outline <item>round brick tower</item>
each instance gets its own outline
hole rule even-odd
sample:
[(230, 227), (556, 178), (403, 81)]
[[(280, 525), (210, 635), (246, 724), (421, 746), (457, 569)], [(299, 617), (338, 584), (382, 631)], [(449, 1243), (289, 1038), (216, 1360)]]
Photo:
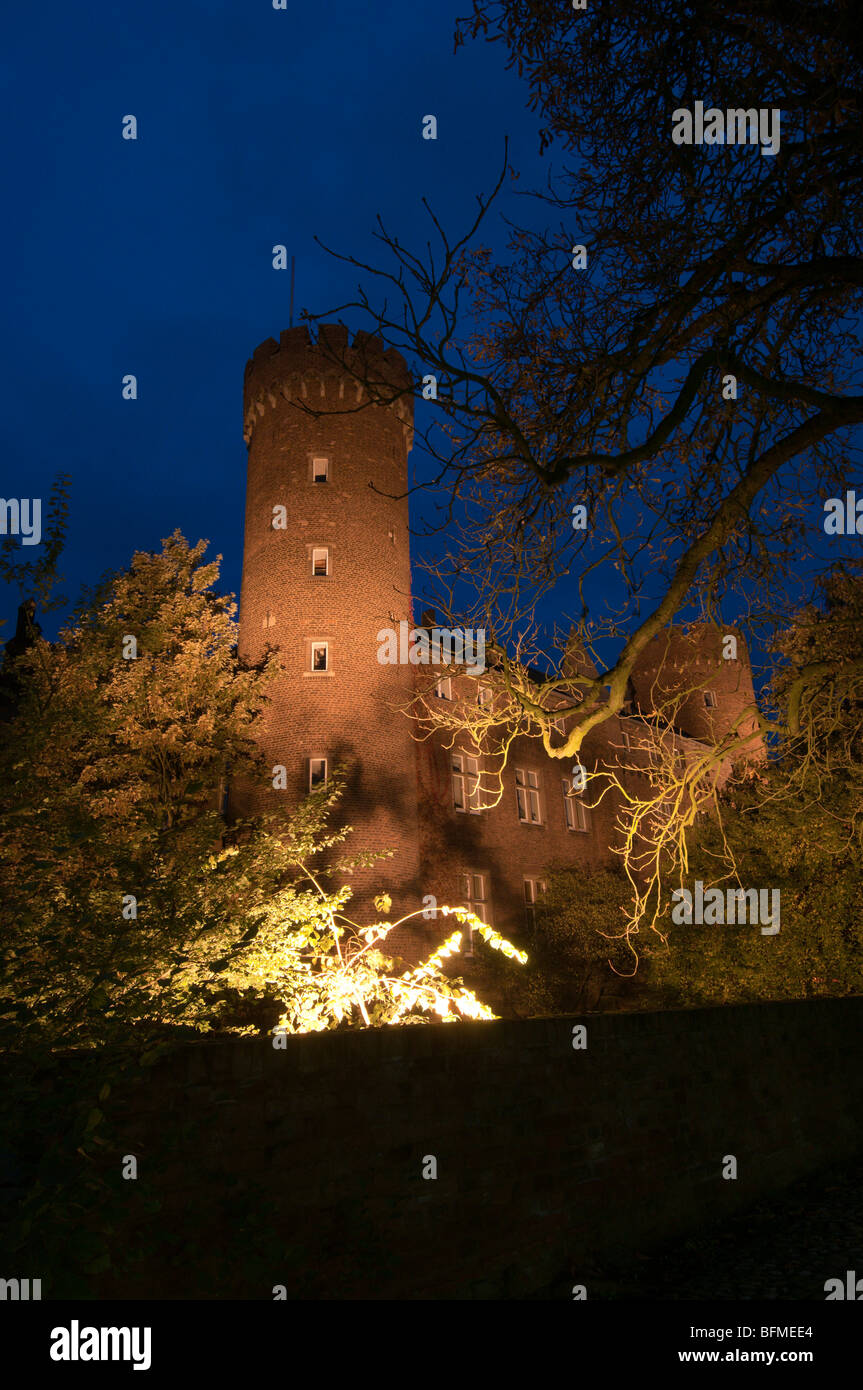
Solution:
[[(359, 333), (350, 345), (346, 328), (327, 324), (313, 344), (305, 327), (289, 330), (259, 346), (245, 368), (244, 437), (249, 448), (240, 623), (240, 654), (256, 661), (268, 644), (278, 649), (285, 673), (275, 683), (256, 732), (269, 769), (284, 767), (283, 786), (272, 787), (272, 772), (260, 789), (239, 789), (233, 799), (238, 811), (292, 809), (318, 780), (340, 763), (348, 767), (347, 791), (331, 824), (349, 824), (354, 828), (340, 852), (394, 849), (394, 857), (353, 875), (348, 915), (360, 920), (378, 917), (369, 900), (376, 892), (390, 892), (395, 916), (419, 907), (416, 750), (409, 720), (396, 709), (411, 697), (411, 667), (378, 662), (378, 632), (410, 619), (410, 571), (406, 458), (412, 442), (412, 386), (403, 358), (368, 335)], [(392, 935), (389, 944), (399, 952), (409, 943)]]
[[(676, 712), (676, 724), (682, 734), (706, 742), (716, 742), (727, 735), (736, 721), (755, 701), (751, 669), (745, 640), (740, 630), (732, 626), (721, 627), (708, 623), (693, 623), (687, 628), (674, 626), (665, 629), (654, 637), (633, 670), (632, 683), (637, 704), (645, 713), (661, 708), (667, 699), (683, 696)], [(759, 738), (748, 745), (741, 761), (758, 762), (766, 757), (763, 741)], [(743, 735), (754, 732), (758, 724), (750, 713), (738, 727)]]

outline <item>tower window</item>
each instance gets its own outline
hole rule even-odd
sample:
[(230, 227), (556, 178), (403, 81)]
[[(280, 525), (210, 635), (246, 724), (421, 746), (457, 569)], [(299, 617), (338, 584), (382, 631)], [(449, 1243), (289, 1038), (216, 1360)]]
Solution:
[(492, 691), (488, 686), (480, 685), (477, 694), (477, 705), (481, 708), (488, 706), (492, 701)]
[(310, 758), (308, 761), (308, 784), (310, 792), (321, 786), (325, 785), (327, 781), (327, 758)]
[(311, 552), (312, 576), (328, 576), (330, 571), (329, 553), (329, 549), (325, 547), (314, 547)]
[(631, 738), (629, 732), (624, 729), (621, 732), (623, 747), (626, 751), (630, 751), (631, 747)]
[(561, 737), (566, 737), (566, 722), (564, 718), (560, 717), (558, 718), (550, 719), (550, 729), (556, 734)]
[(438, 681), (435, 686), (434, 691), (435, 697), (444, 700), (452, 701), (451, 679), (447, 677)]
[(590, 828), (589, 812), (582, 799), (580, 794), (572, 791), (572, 782), (564, 777), (561, 782), (563, 794), (565, 817), (567, 829), (574, 831), (587, 832)]
[(538, 774), (535, 770), (515, 768), (515, 775), (517, 803), (519, 818), (524, 823), (540, 824), (542, 820)]
[(315, 483), (325, 483), (329, 481), (329, 459), (325, 457), (313, 457), (312, 462), (312, 481)]
[(271, 610), (266, 610), (263, 621), (263, 625), (264, 629), (268, 629), (274, 625), (276, 620), (275, 615)]
[(715, 709), (717, 705), (716, 693), (710, 690), (704, 690), (704, 700), (705, 706), (709, 709)]
[(313, 672), (326, 672), (329, 668), (329, 663), (328, 642), (313, 642), (311, 645), (311, 668)]
[(454, 808), (458, 811), (476, 813), (480, 813), (479, 780), (478, 758), (454, 752), (451, 759), (453, 799)]
[[(465, 872), (461, 877), (462, 904), (485, 924), (491, 925), (489, 879), (485, 873)], [(469, 926), (469, 939), (465, 955), (474, 955), (474, 928)]]
[(395, 530), (391, 527), (388, 531), (388, 538), (393, 545), (395, 542)]

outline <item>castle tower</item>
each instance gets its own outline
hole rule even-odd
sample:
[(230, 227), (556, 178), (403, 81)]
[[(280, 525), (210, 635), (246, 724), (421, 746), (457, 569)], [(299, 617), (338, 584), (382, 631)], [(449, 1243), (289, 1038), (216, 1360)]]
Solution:
[[(755, 704), (751, 667), (744, 637), (737, 628), (706, 623), (695, 623), (686, 628), (672, 626), (656, 634), (637, 662), (632, 675), (633, 693), (638, 706), (645, 715), (657, 711), (674, 715), (675, 725), (683, 735), (709, 743), (716, 742), (725, 737), (744, 712)], [(742, 761), (761, 762), (767, 756), (763, 742), (759, 737), (749, 744)], [(737, 728), (741, 735), (753, 733), (758, 726), (754, 715), (749, 713)]]
[[(369, 900), (376, 892), (390, 892), (395, 916), (419, 907), (416, 758), (409, 720), (397, 710), (411, 698), (411, 667), (379, 664), (377, 632), (411, 617), (406, 455), (412, 444), (412, 386), (403, 358), (364, 333), (350, 345), (345, 327), (321, 326), (316, 345), (303, 326), (259, 345), (245, 369), (244, 436), (248, 446), (248, 471), (240, 619), (240, 654), (258, 660), (267, 644), (277, 647), (285, 672), (276, 682), (256, 733), (269, 767), (285, 767), (286, 789), (273, 789), (270, 781), (236, 798), (237, 809), (292, 809), (318, 780), (340, 763), (348, 767), (347, 792), (332, 823), (354, 827), (340, 852), (347, 856), (358, 850), (395, 850), (394, 857), (354, 874), (348, 914), (360, 921), (378, 917)], [(397, 952), (404, 942), (389, 942)]]

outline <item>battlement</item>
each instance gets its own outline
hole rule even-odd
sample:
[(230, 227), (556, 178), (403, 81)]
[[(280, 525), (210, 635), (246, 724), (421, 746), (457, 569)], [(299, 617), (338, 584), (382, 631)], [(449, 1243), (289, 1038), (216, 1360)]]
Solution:
[(306, 324), (281, 332), (279, 342), (271, 337), (257, 347), (246, 365), (244, 385), (244, 439), (249, 445), (258, 419), (282, 400), (323, 415), (353, 411), (364, 404), (382, 406), (395, 412), (403, 426), (408, 451), (413, 442), (413, 382), (403, 357), (394, 349), (386, 349), (378, 337), (359, 330), (351, 343), (347, 326), (340, 324), (322, 324), (314, 341)]

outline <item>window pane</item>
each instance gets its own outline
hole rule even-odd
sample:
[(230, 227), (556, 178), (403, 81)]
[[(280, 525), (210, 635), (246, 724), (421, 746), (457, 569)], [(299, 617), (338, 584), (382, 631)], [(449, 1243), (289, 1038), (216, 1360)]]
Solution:
[(522, 769), (515, 768), (515, 778), (517, 786), (524, 786), (524, 773)]
[(324, 548), (313, 549), (313, 575), (327, 575), (328, 571), (328, 551)]
[(519, 787), (517, 787), (517, 799), (518, 813), (521, 820), (527, 820), (527, 811), (524, 791)]
[(536, 773), (532, 771), (528, 771), (528, 785), (532, 788), (538, 787), (538, 777)]
[(473, 875), (474, 893), (474, 899), (481, 901), (485, 898), (484, 883), (484, 879), (483, 875)]
[(313, 480), (316, 482), (326, 482), (328, 478), (328, 459), (320, 457), (313, 459)]
[(313, 656), (312, 669), (315, 671), (323, 671), (327, 669), (327, 648), (324, 644), (313, 645)]

